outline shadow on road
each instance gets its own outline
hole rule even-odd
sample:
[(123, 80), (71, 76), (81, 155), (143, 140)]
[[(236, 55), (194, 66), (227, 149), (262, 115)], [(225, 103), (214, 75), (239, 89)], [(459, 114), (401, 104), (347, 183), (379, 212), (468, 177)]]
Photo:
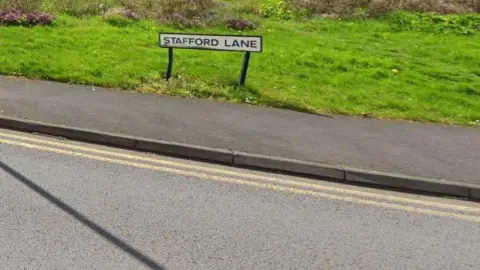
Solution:
[(123, 241), (89, 219), (44, 189), (31, 181), (27, 178), (4, 163), (0, 161), (0, 168), (40, 195), (55, 205), (98, 234), (125, 252), (145, 265), (155, 270), (166, 270), (166, 268), (162, 266), (127, 243)]

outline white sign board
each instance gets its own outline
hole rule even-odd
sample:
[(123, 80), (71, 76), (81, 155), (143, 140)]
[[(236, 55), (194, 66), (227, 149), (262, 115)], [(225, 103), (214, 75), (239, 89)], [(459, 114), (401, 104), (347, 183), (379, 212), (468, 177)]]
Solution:
[(199, 49), (208, 50), (233, 51), (248, 52), (262, 52), (262, 37), (256, 36), (241, 36), (229, 35), (225, 36), (221, 35), (211, 35), (189, 34), (160, 33), (159, 41), (160, 47), (167, 48)]

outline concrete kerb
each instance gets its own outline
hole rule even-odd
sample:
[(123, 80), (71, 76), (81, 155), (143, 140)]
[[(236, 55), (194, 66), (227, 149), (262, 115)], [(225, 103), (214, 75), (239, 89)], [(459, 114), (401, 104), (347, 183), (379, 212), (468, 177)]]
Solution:
[(34, 121), (17, 119), (12, 118), (0, 117), (0, 127), (15, 130), (34, 133), (38, 133), (91, 143), (100, 144), (142, 151), (202, 160), (231, 165), (233, 164), (233, 152), (228, 150), (218, 149), (171, 142), (114, 134), (85, 129), (74, 128), (57, 125), (48, 124)]
[(25, 132), (38, 133), (75, 140), (136, 150), (213, 162), (240, 167), (254, 168), (291, 174), (299, 174), (316, 178), (324, 178), (349, 183), (366, 183), (381, 187), (391, 187), (423, 192), (468, 198), (472, 200), (480, 200), (480, 186), (460, 183), (444, 180), (417, 177), (337, 166), (334, 166), (312, 162), (260, 155), (222, 149), (211, 148), (179, 143), (113, 134), (91, 130), (48, 124), (34, 121), (4, 117), (0, 117), (0, 127)]
[(234, 166), (243, 167), (264, 169), (272, 171), (277, 171), (287, 173), (298, 174), (308, 176), (321, 177), (336, 180), (345, 181), (345, 172), (343, 168), (329, 165), (303, 161), (284, 158), (275, 157), (253, 154), (238, 151), (234, 151)]
[(192, 145), (170, 142), (166, 141), (145, 139), (137, 138), (135, 148), (137, 150), (156, 153), (182, 157), (189, 158), (197, 159), (214, 162), (230, 165), (233, 165), (233, 152), (229, 150), (211, 148)]
[(66, 138), (81, 141), (120, 147), (134, 149), (136, 144), (136, 139), (133, 137), (94, 131), (85, 129), (73, 128), (64, 126), (48, 124), (34, 121), (24, 120), (12, 118), (0, 117), (0, 127), (27, 132), (36, 133)]
[(439, 194), (444, 194), (453, 196), (469, 198), (470, 196), (470, 191), (473, 187), (460, 183), (439, 179), (435, 179), (402, 175), (389, 173), (366, 170), (363, 170), (351, 168), (345, 168), (345, 180), (348, 182), (359, 183), (363, 183), (375, 185), (381, 185), (387, 187), (392, 187)]

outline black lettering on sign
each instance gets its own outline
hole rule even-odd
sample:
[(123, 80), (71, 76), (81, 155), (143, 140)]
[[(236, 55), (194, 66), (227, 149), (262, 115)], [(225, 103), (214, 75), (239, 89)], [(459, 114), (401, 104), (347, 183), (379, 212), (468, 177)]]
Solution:
[(253, 52), (261, 51), (262, 44), (261, 43), (261, 39), (255, 39), (255, 37), (241, 36), (213, 36), (191, 35), (181, 35), (177, 36), (172, 34), (171, 35), (163, 34), (161, 36), (161, 46), (170, 47), (190, 48), (191, 49), (199, 48), (215, 50), (242, 51), (255, 51)]
[(244, 48), (257, 48), (258, 46), (258, 45), (257, 41), (251, 40), (236, 40), (236, 39), (230, 42), (227, 40), (225, 40), (225, 47), (229, 47)]
[(240, 43), (242, 48), (250, 48), (250, 41), (245, 40), (241, 40)]

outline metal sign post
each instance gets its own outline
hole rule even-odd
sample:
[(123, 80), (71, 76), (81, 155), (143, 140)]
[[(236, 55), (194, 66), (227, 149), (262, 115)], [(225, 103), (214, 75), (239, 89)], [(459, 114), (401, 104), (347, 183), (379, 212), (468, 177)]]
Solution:
[(167, 82), (170, 78), (172, 73), (173, 65), (173, 48), (168, 48), (168, 57), (167, 70), (165, 76)]
[(250, 52), (245, 52), (244, 54), (242, 67), (239, 79), (239, 84), (240, 86), (244, 86), (245, 84), (248, 70), (250, 58)]
[(221, 35), (184, 34), (167, 33), (159, 33), (159, 45), (163, 48), (168, 48), (168, 62), (165, 77), (167, 81), (171, 79), (174, 59), (173, 48), (184, 49), (211, 50), (222, 51), (244, 52), (243, 61), (239, 79), (239, 85), (244, 86), (246, 81), (251, 54), (253, 52), (262, 52), (263, 48), (263, 41), (261, 36)]

